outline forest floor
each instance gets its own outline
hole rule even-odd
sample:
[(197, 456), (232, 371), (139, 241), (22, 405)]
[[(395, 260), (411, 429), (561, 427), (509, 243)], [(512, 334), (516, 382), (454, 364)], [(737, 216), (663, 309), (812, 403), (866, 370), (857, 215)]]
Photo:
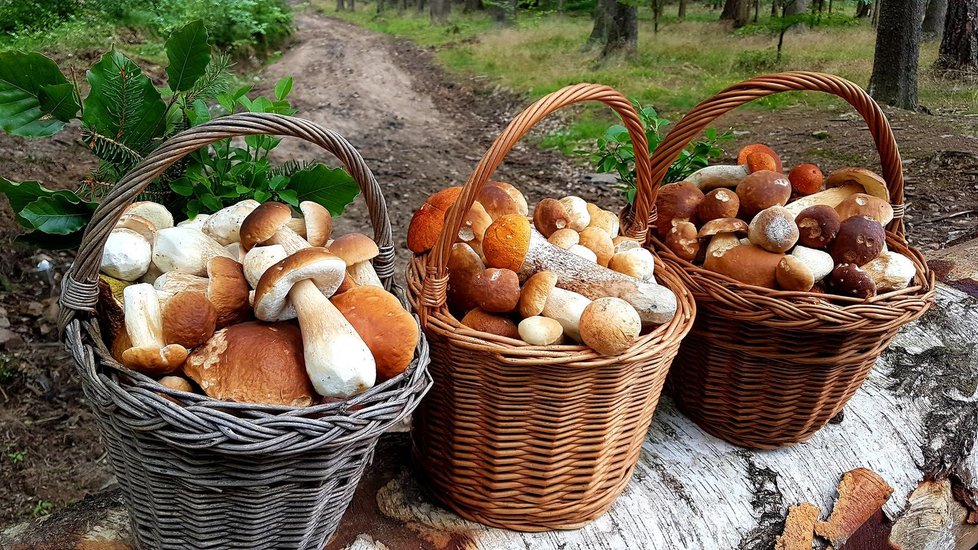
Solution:
[[(290, 47), (258, 76), (257, 91), (268, 92), (278, 78), (289, 75), (296, 77), (292, 100), (298, 115), (341, 131), (362, 153), (384, 189), (396, 235), (402, 239), (412, 212), (429, 194), (448, 185), (462, 183), (496, 135), (532, 99), (494, 86), (484, 79), (447, 75), (435, 62), (432, 51), (316, 13), (303, 12), (296, 15), (297, 34)], [(57, 341), (55, 296), (58, 283), (35, 269), (40, 260), (48, 259), (60, 275), (72, 261), (71, 253), (40, 250), (13, 243), (18, 230), (8, 206), (3, 203), (0, 218), (0, 488), (0, 526), (46, 513), (113, 484), (103, 447), (68, 356)], [(978, 119), (959, 116), (935, 116), (887, 110), (906, 164), (910, 240), (926, 251), (978, 235)], [(879, 166), (865, 123), (847, 112), (788, 107), (778, 111), (743, 109), (717, 122), (716, 127), (735, 129), (735, 141), (724, 146), (731, 155), (746, 142), (766, 142), (781, 154), (786, 166), (815, 161), (824, 171), (848, 165)], [(587, 165), (536, 145), (546, 134), (564, 127), (569, 114), (547, 122), (511, 153), (497, 176), (522, 188), (532, 203), (540, 197), (577, 194), (610, 208), (621, 206), (621, 195), (613, 185), (589, 178)], [(72, 127), (53, 139), (35, 142), (0, 135), (0, 165), (3, 175), (14, 180), (35, 179), (53, 187), (71, 186), (92, 167), (92, 159), (78, 140), (78, 128)], [(341, 230), (367, 229), (362, 203), (351, 207), (338, 223)], [(312, 146), (285, 141), (278, 151), (279, 157), (314, 158)], [(401, 249), (399, 259), (405, 266), (408, 251)]]

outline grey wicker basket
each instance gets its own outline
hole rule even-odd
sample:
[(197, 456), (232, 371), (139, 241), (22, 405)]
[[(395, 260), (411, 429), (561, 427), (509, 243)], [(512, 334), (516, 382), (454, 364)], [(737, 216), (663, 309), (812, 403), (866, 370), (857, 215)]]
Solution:
[(381, 254), (375, 260), (375, 269), (386, 287), (404, 302), (403, 292), (394, 282), (394, 248), (386, 205), (377, 182), (360, 155), (341, 135), (303, 119), (269, 114), (242, 114), (223, 117), (175, 135), (140, 163), (107, 195), (92, 217), (74, 264), (64, 278), (61, 306), (65, 342), (80, 371), (84, 392), (95, 412), (113, 468), (121, 486), (139, 546), (147, 548), (285, 548), (320, 549), (335, 530), (372, 455), (379, 436), (409, 416), (430, 386), (428, 347), (422, 333), (413, 362), (406, 372), (346, 401), (301, 408), (226, 402), (165, 388), (152, 379), (128, 370), (114, 360), (103, 341), (95, 314), (99, 265), (105, 240), (128, 204), (170, 165), (192, 151), (224, 138), (260, 134), (301, 137), (338, 157), (362, 189)]

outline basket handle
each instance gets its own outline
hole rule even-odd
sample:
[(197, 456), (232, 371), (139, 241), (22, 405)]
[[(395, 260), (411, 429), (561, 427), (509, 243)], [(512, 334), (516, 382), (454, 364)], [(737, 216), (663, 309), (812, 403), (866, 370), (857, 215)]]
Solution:
[(344, 137), (334, 131), (300, 118), (268, 113), (241, 113), (222, 117), (176, 134), (151, 153), (125, 175), (101, 201), (85, 231), (77, 256), (62, 281), (61, 310), (61, 327), (65, 326), (80, 312), (92, 313), (98, 297), (98, 276), (103, 248), (110, 233), (125, 210), (146, 187), (177, 161), (196, 150), (223, 139), (252, 135), (273, 135), (300, 138), (319, 146), (339, 159), (360, 187), (367, 205), (374, 235), (381, 253), (374, 259), (375, 269), (388, 290), (392, 290), (394, 269), (394, 246), (390, 221), (385, 200), (378, 182), (360, 154)]
[(895, 217), (887, 227), (905, 242), (904, 227), (904, 180), (902, 160), (890, 125), (878, 104), (859, 86), (843, 78), (829, 74), (812, 72), (786, 72), (757, 77), (731, 86), (697, 105), (674, 126), (653, 153), (651, 158), (652, 176), (649, 184), (658, 187), (662, 182), (669, 168), (685, 147), (711, 123), (717, 118), (738, 107), (751, 101), (777, 93), (793, 91), (818, 91), (838, 96), (852, 105), (865, 121), (874, 140), (880, 157), (883, 178), (887, 184)]
[(613, 109), (620, 117), (630, 136), (634, 149), (638, 184), (633, 216), (623, 221), (623, 233), (644, 240), (648, 228), (657, 190), (657, 186), (650, 185), (648, 147), (643, 124), (630, 101), (618, 91), (603, 85), (582, 83), (565, 87), (538, 100), (513, 119), (484, 155), (464, 186), (459, 197), (446, 215), (444, 228), (429, 257), (418, 310), (424, 325), (428, 310), (440, 308), (445, 304), (447, 285), (447, 265), (452, 245), (461, 226), (464, 215), (469, 209), (482, 189), (510, 151), (536, 124), (558, 109), (586, 101), (598, 101)]

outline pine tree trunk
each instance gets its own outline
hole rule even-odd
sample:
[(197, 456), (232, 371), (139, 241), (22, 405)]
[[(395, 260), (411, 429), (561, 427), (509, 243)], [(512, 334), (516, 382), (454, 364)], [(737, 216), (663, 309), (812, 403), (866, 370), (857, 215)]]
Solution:
[(874, 0), (872, 11), (872, 27), (877, 28), (879, 23), (880, 9), (880, 0)]
[(785, 3), (785, 12), (787, 16), (803, 14), (808, 11), (808, 0), (783, 0)]
[(687, 0), (679, 0), (678, 17), (681, 20), (686, 18), (687, 4)]
[(355, 0), (348, 0), (348, 7), (351, 12), (355, 11)]
[(433, 24), (439, 25), (447, 23), (451, 8), (451, 0), (429, 0), (430, 12), (430, 18)]
[(917, 81), (919, 48), (925, 0), (882, 0), (880, 7), (879, 20), (873, 70), (868, 89), (871, 96), (878, 101), (905, 109), (913, 110), (917, 109)]
[(945, 18), (948, 8), (948, 0), (928, 0), (926, 10), (922, 26), (922, 36), (924, 40), (934, 40), (940, 37), (943, 31), (945, 23)]
[(482, 9), (482, 4), (481, 0), (465, 0), (465, 4), (463, 10), (466, 13), (470, 13)]
[(934, 66), (939, 71), (950, 74), (978, 73), (978, 0), (952, 0), (947, 11), (944, 30), (937, 61)]
[(749, 0), (741, 0), (738, 2), (736, 14), (734, 21), (734, 28), (739, 28), (744, 26), (749, 22), (752, 2)]
[(862, 1), (864, 2), (859, 3), (856, 10), (856, 18), (864, 18), (870, 15), (871, 8), (872, 4), (867, 1)]
[(776, 17), (778, 13), (778, 9), (779, 1), (777, 0), (773, 0), (771, 6), (771, 7), (770, 17)]
[(416, 5), (417, 12), (423, 12), (425, 4), (425, 0), (416, 0), (417, 4)]
[(602, 44), (602, 56), (607, 56), (614, 53), (621, 52), (632, 55), (637, 49), (638, 26), (637, 21), (637, 6), (623, 4), (615, 0), (599, 0), (595, 13), (594, 24), (587, 44)]
[(734, 20), (736, 17), (740, 2), (740, 0), (726, 0), (724, 4), (723, 10), (720, 16), (720, 20)]
[(337, 4), (336, 11), (344, 11), (345, 7), (344, 0), (337, 0)]

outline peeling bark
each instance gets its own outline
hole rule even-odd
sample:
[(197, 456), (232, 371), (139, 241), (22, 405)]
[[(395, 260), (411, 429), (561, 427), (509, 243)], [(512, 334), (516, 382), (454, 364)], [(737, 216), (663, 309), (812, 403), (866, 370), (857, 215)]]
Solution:
[(790, 507), (782, 535), (778, 536), (775, 545), (775, 550), (811, 550), (814, 537), (814, 526), (822, 511), (816, 506), (807, 502), (799, 505)]
[(815, 534), (827, 539), (836, 547), (843, 545), (871, 518), (880, 511), (894, 491), (880, 475), (866, 468), (859, 468), (844, 474), (838, 488), (838, 497), (828, 520), (815, 522)]

